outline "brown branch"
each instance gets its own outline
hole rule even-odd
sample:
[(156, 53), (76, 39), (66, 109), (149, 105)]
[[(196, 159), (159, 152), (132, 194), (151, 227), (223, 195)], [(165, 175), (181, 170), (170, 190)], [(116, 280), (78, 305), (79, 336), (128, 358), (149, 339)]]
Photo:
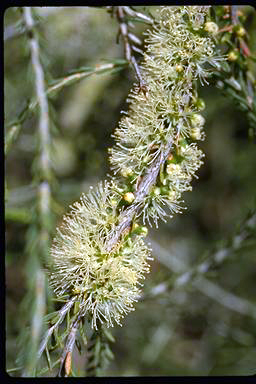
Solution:
[(118, 241), (121, 235), (125, 230), (131, 226), (131, 223), (135, 214), (139, 212), (144, 199), (149, 193), (150, 189), (156, 182), (157, 177), (159, 173), (161, 165), (165, 162), (168, 156), (172, 146), (172, 142), (170, 142), (155, 160), (146, 172), (146, 173), (142, 178), (139, 184), (135, 193), (135, 199), (132, 205), (130, 206), (120, 214), (120, 222), (115, 229), (110, 235), (107, 241), (106, 249), (109, 253), (114, 246)]

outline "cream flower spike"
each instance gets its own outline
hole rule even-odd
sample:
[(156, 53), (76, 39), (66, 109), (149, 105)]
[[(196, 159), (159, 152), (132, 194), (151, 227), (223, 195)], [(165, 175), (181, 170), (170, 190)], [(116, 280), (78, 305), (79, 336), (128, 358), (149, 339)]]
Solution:
[(140, 67), (142, 78), (147, 87), (146, 96), (137, 85), (131, 91), (128, 98), (129, 106), (128, 112), (121, 118), (119, 125), (114, 134), (116, 145), (110, 151), (110, 160), (114, 174), (121, 178), (129, 172), (135, 181), (144, 176), (151, 164), (165, 152), (168, 143), (172, 143), (170, 154), (171, 160), (166, 161), (161, 170), (161, 177), (158, 178), (156, 188), (154, 186), (141, 204), (141, 212), (144, 222), (154, 222), (156, 226), (159, 218), (164, 220), (183, 209), (180, 198), (182, 192), (191, 190), (191, 181), (199, 167), (203, 164), (202, 159), (205, 154), (196, 146), (196, 141), (203, 140), (205, 136), (203, 129), (205, 120), (201, 113), (204, 108), (204, 101), (198, 98), (196, 80), (200, 80), (202, 84), (206, 82), (210, 64), (214, 65), (218, 59), (213, 51), (215, 47), (213, 34), (207, 32), (209, 28), (209, 7), (201, 6), (171, 6), (163, 8), (158, 12), (153, 28), (146, 32), (146, 50), (143, 61)]
[(79, 303), (81, 316), (88, 314), (92, 317), (92, 327), (97, 329), (97, 322), (104, 322), (109, 326), (113, 326), (115, 322), (121, 325), (120, 321), (123, 316), (134, 309), (132, 304), (137, 301), (140, 295), (140, 281), (144, 279), (144, 273), (149, 273), (149, 266), (147, 262), (150, 258), (150, 250), (145, 244), (140, 234), (124, 235), (118, 244), (110, 252), (106, 252), (105, 245), (107, 237), (118, 217), (116, 206), (113, 201), (118, 202), (118, 197), (111, 189), (108, 183), (100, 183), (97, 188), (91, 190), (87, 196), (83, 195), (79, 203), (75, 203), (71, 208), (71, 213), (63, 218), (63, 223), (56, 234), (51, 250), (51, 255), (53, 266), (50, 276), (50, 284), (57, 295), (76, 295)]
[[(58, 230), (51, 249), (52, 267), (50, 274), (50, 284), (58, 296), (66, 295), (78, 302), (80, 316), (88, 315), (95, 330), (101, 322), (111, 327), (116, 323), (121, 325), (121, 320), (126, 314), (134, 309), (134, 303), (138, 300), (144, 275), (149, 272), (150, 250), (143, 239), (148, 230), (137, 223), (139, 216), (151, 225), (152, 220), (157, 227), (159, 219), (165, 220), (176, 213), (183, 212), (181, 193), (192, 189), (191, 182), (202, 163), (203, 153), (197, 146), (196, 141), (204, 139), (203, 127), (205, 120), (201, 113), (204, 108), (204, 101), (198, 98), (196, 80), (206, 83), (207, 71), (205, 64), (214, 64), (217, 59), (214, 55), (214, 37), (215, 29), (209, 27), (209, 7), (197, 6), (171, 6), (162, 8), (157, 16), (152, 30), (146, 32), (146, 51), (140, 69), (143, 80), (147, 88), (146, 93), (136, 84), (129, 94), (129, 108), (122, 118), (114, 134), (117, 143), (110, 151), (110, 160), (115, 176), (108, 181), (101, 183), (71, 207), (71, 213), (64, 217), (62, 225)], [(150, 167), (154, 167), (155, 176), (150, 181)], [(143, 190), (139, 186), (144, 179)]]

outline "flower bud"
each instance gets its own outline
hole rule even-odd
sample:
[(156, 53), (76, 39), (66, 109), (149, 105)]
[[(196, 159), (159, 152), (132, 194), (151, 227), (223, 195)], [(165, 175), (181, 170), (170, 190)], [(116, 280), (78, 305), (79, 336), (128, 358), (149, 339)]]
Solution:
[(172, 201), (174, 200), (176, 196), (176, 192), (172, 190), (173, 191), (169, 191), (168, 195), (168, 199)]
[(112, 198), (111, 200), (110, 198), (110, 202), (113, 207), (117, 206), (118, 204), (118, 203), (117, 199)]
[(233, 30), (238, 37), (244, 37), (246, 34), (246, 32), (244, 28), (240, 25), (236, 25), (233, 29)]
[(198, 109), (199, 110), (201, 111), (205, 109), (205, 103), (203, 99), (199, 98), (198, 98), (195, 103), (195, 105)]
[(139, 236), (146, 237), (148, 233), (148, 231), (147, 227), (138, 225), (137, 223), (134, 223), (132, 230), (132, 234), (141, 235)]
[(125, 201), (130, 204), (134, 201), (135, 197), (133, 193), (132, 192), (128, 192), (124, 194), (123, 199)]
[(200, 140), (201, 138), (201, 131), (200, 127), (195, 127), (191, 129), (190, 134), (191, 138), (195, 140)]
[(205, 31), (214, 35), (217, 34), (218, 30), (218, 25), (216, 23), (212, 22), (206, 22), (204, 26)]
[(195, 113), (191, 116), (190, 120), (191, 120), (192, 127), (200, 126), (198, 127), (200, 127), (204, 125), (205, 121), (204, 117), (202, 115)]
[(146, 226), (142, 226), (141, 229), (141, 234), (144, 238), (145, 237), (148, 235), (148, 228)]
[(219, 89), (223, 89), (224, 88), (224, 84), (223, 81), (219, 80), (218, 80), (216, 84), (216, 85)]
[(172, 153), (170, 153), (167, 158), (167, 162), (169, 163), (173, 161), (174, 159), (174, 157)]
[(167, 174), (171, 175), (172, 173), (176, 173), (180, 172), (180, 170), (181, 168), (179, 164), (171, 163), (169, 165), (168, 163), (166, 170)]
[(177, 64), (175, 68), (176, 72), (180, 73), (184, 71), (184, 69), (182, 65), (181, 64)]
[(234, 51), (230, 51), (228, 55), (228, 60), (232, 62), (236, 61), (237, 60), (239, 56), (238, 52), (237, 52), (233, 50)]
[(158, 187), (154, 187), (152, 191), (152, 194), (156, 196), (160, 195), (161, 193), (161, 189)]
[(124, 177), (128, 177), (133, 175), (133, 170), (130, 168), (126, 168), (121, 171), (121, 175)]
[(169, 190), (169, 188), (165, 186), (163, 187), (161, 187), (161, 194), (164, 195), (168, 194)]

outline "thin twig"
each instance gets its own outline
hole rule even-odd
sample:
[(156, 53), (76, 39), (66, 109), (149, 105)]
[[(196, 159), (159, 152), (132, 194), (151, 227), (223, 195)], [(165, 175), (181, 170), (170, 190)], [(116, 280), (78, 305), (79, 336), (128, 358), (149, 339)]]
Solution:
[(238, 23), (237, 10), (238, 6), (233, 5), (229, 7), (231, 8), (231, 16), (232, 24), (235, 25)]
[(145, 83), (140, 72), (139, 67), (135, 58), (132, 51), (138, 51), (135, 44), (141, 45), (141, 41), (134, 35), (129, 32), (129, 28), (128, 23), (125, 17), (125, 13), (136, 14), (135, 12), (128, 7), (118, 6), (116, 9), (116, 16), (119, 23), (119, 33), (121, 34), (124, 44), (124, 49), (125, 57), (132, 66), (134, 70), (139, 83), (139, 87), (145, 94), (147, 90), (146, 84)]
[(4, 41), (6, 41), (15, 37), (17, 37), (23, 34), (26, 30), (25, 26), (21, 24), (20, 20), (19, 22), (8, 26), (4, 29)]
[[(244, 241), (249, 237), (250, 233), (249, 228), (254, 228), (256, 223), (256, 215), (255, 212), (249, 216), (242, 226), (239, 232), (232, 239), (230, 248), (225, 248), (214, 253), (212, 257), (207, 258), (213, 262), (204, 262), (193, 268), (188, 268), (186, 264), (180, 259), (164, 248), (154, 240), (150, 240), (153, 251), (158, 257), (159, 261), (179, 275), (175, 280), (174, 287), (179, 287), (182, 285), (190, 284), (202, 293), (229, 309), (243, 315), (249, 315), (256, 319), (256, 306), (246, 299), (238, 296), (231, 293), (201, 275), (210, 269), (210, 267), (222, 262), (233, 252), (241, 247)], [(152, 293), (155, 296), (167, 292), (169, 284), (167, 283), (162, 283), (153, 288)]]
[(163, 247), (159, 243), (152, 239), (150, 239), (150, 243), (152, 247), (155, 254), (162, 257), (158, 259), (178, 275), (175, 281), (177, 286), (189, 283), (195, 276), (205, 274), (213, 268), (222, 263), (236, 251), (241, 248), (246, 240), (250, 237), (251, 229), (255, 228), (256, 224), (256, 214), (254, 210), (245, 220), (241, 226), (238, 232), (229, 240), (230, 246), (220, 248), (208, 255), (207, 260), (200, 263), (194, 267), (188, 268), (182, 259), (177, 257), (173, 254), (169, 252)]
[(227, 308), (240, 314), (250, 316), (256, 319), (256, 306), (252, 303), (246, 299), (233, 294), (233, 293), (229, 292), (218, 285), (209, 280), (202, 276), (199, 277), (192, 281), (192, 286), (196, 287), (200, 292), (207, 296), (216, 301), (223, 306)]
[[(37, 350), (37, 346), (39, 342), (43, 321), (43, 317), (45, 310), (45, 277), (44, 273), (40, 268), (42, 261), (39, 256), (47, 257), (46, 250), (48, 246), (49, 238), (49, 230), (45, 223), (45, 218), (49, 216), (50, 210), (50, 204), (51, 192), (49, 183), (47, 177), (50, 171), (50, 155), (49, 151), (50, 139), (49, 127), (48, 104), (44, 83), (44, 73), (39, 56), (39, 43), (34, 31), (34, 21), (32, 16), (31, 7), (24, 7), (23, 12), (24, 22), (29, 40), (31, 60), (35, 78), (35, 91), (39, 106), (39, 130), (38, 134), (39, 140), (39, 165), (41, 180), (38, 185), (39, 207), (39, 212), (38, 223), (40, 228), (38, 236), (40, 243), (39, 255), (36, 261), (37, 268), (35, 272), (34, 283), (35, 289), (34, 293), (36, 304), (32, 317), (31, 330), (31, 342), (32, 350), (29, 350), (28, 354), (30, 357), (27, 364), (25, 375), (33, 373), (36, 361), (33, 357), (33, 350)], [(36, 257), (36, 255), (31, 256)]]
[(242, 246), (244, 242), (250, 235), (250, 228), (256, 227), (256, 214), (255, 212), (250, 215), (242, 225), (238, 233), (237, 232), (230, 241), (230, 246), (219, 249), (211, 255), (207, 257), (207, 260), (192, 268), (188, 271), (183, 274), (178, 278), (177, 283), (179, 285), (183, 284), (183, 282), (187, 282), (192, 279), (195, 275), (200, 274), (206, 273), (212, 268), (221, 263), (225, 260)]
[[(116, 69), (121, 68), (129, 63), (125, 63), (119, 64), (117, 63), (97, 64), (88, 71), (88, 68), (79, 70), (75, 73), (69, 74), (63, 78), (59, 80), (58, 79), (54, 80), (54, 84), (48, 87), (45, 92), (48, 97), (55, 93), (59, 91), (63, 88), (94, 74), (99, 74), (103, 73), (108, 70), (110, 71)], [(34, 111), (39, 104), (38, 97), (30, 101), (22, 110), (19, 117), (12, 121), (6, 126), (8, 131), (6, 136), (5, 145), (5, 154), (7, 154), (15, 140), (17, 140), (20, 131), (21, 126), (28, 117), (30, 113)]]
[(119, 23), (119, 33), (120, 33), (122, 37), (124, 42), (125, 57), (130, 63), (131, 59), (131, 49), (129, 41), (128, 30), (128, 26), (125, 20), (124, 15), (123, 7), (119, 6), (116, 11), (117, 19)]
[[(4, 41), (6, 41), (20, 36), (26, 32), (26, 28), (21, 21), (12, 24), (5, 27), (4, 32)], [(56, 7), (45, 7), (43, 8), (43, 12), (40, 12), (40, 19), (42, 18), (46, 18), (54, 13), (61, 11), (64, 8), (60, 6)], [(36, 26), (41, 23), (41, 20), (34, 20), (34, 25), (36, 25)]]
[(127, 15), (129, 15), (135, 18), (138, 18), (142, 20), (147, 23), (152, 24), (153, 24), (153, 19), (146, 15), (142, 13), (135, 11), (129, 6), (123, 6), (123, 8)]
[(78, 297), (74, 296), (59, 310), (59, 317), (55, 324), (50, 328), (47, 331), (40, 345), (40, 347), (37, 355), (37, 359), (39, 359), (45, 349), (49, 339), (55, 330), (63, 320), (65, 316), (72, 306), (77, 298)]
[(44, 172), (49, 172), (50, 163), (49, 146), (50, 142), (49, 121), (48, 101), (47, 98), (45, 88), (44, 72), (40, 61), (39, 52), (39, 44), (36, 36), (33, 30), (34, 26), (34, 22), (31, 11), (31, 7), (24, 7), (24, 19), (30, 41), (31, 58), (33, 69), (35, 76), (36, 98), (37, 96), (38, 104), (40, 109), (39, 124), (39, 135), (41, 147), (40, 160), (41, 166)]
[(109, 63), (105, 64), (96, 64), (94, 68), (93, 68), (89, 71), (88, 69), (82, 70), (76, 73), (65, 76), (65, 77), (55, 84), (49, 87), (46, 92), (48, 96), (49, 95), (54, 92), (65, 86), (66, 86), (75, 81), (78, 81), (88, 76), (99, 73), (116, 68), (118, 65), (114, 63)]
[(80, 316), (78, 316), (73, 322), (70, 328), (70, 329), (64, 349), (62, 355), (60, 359), (60, 366), (58, 375), (59, 377), (64, 375), (64, 377), (68, 377), (70, 375), (71, 371), (72, 354), (75, 343), (77, 330), (78, 330), (80, 320), (81, 320)]
[(44, 222), (44, 217), (48, 216), (50, 211), (50, 205), (51, 191), (48, 179), (50, 172), (50, 140), (49, 113), (48, 102), (45, 87), (44, 71), (40, 61), (39, 52), (39, 45), (38, 40), (33, 30), (34, 26), (34, 21), (32, 17), (31, 8), (29, 7), (24, 7), (24, 19), (30, 42), (31, 59), (35, 77), (36, 99), (37, 97), (39, 108), (39, 164), (42, 180), (38, 187), (39, 200), (40, 220), (41, 229), (43, 232), (45, 241), (49, 242), (49, 237), (48, 228), (45, 227)]

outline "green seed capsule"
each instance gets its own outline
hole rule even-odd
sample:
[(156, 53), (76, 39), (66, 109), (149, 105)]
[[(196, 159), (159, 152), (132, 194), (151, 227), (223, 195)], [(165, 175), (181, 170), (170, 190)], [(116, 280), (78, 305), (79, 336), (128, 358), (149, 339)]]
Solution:
[(199, 110), (201, 111), (205, 109), (205, 104), (204, 100), (199, 98), (196, 102), (195, 105), (198, 109)]
[(238, 37), (244, 37), (246, 34), (246, 32), (244, 28), (240, 25), (236, 25), (233, 29), (233, 30)]
[(230, 51), (228, 55), (228, 60), (232, 62), (236, 61), (238, 59), (239, 55), (236, 51)]

